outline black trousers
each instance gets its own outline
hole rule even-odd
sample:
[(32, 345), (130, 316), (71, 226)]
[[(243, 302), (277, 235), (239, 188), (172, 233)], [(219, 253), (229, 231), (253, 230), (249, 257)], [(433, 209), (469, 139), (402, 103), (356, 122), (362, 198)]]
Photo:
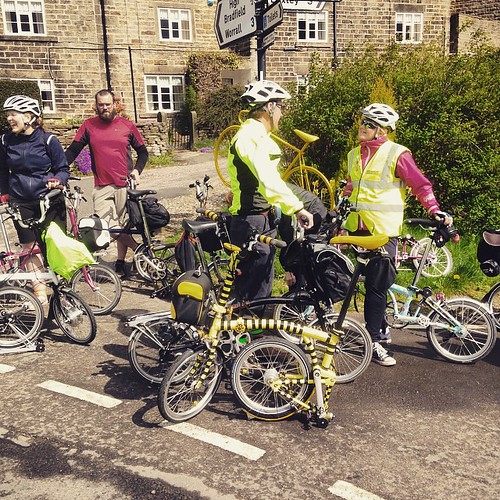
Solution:
[(366, 293), (364, 307), (364, 316), (367, 329), (371, 336), (373, 342), (380, 342), (380, 333), (386, 329), (387, 325), (385, 321), (385, 313), (387, 305), (387, 291), (394, 282), (397, 272), (395, 266), (395, 257), (397, 246), (397, 238), (391, 238), (384, 247), (388, 255), (377, 257), (369, 261), (364, 271)]
[[(275, 251), (274, 247), (265, 244), (257, 243), (249, 254), (244, 259), (239, 262), (238, 268), (240, 272), (235, 281), (235, 296), (238, 301), (269, 297), (271, 294), (274, 275), (274, 263)], [(272, 237), (276, 237), (277, 232), (268, 215), (250, 215), (246, 216), (233, 216), (231, 221), (230, 232), (231, 243), (241, 247), (248, 239), (249, 235), (255, 230), (259, 233), (264, 233), (268, 236)]]

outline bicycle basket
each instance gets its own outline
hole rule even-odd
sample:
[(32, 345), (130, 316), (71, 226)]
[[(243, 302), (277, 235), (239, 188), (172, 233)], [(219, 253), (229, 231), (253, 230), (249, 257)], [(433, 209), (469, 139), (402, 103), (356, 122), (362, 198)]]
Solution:
[(109, 245), (111, 240), (107, 221), (96, 216), (95, 214), (89, 217), (81, 218), (78, 223), (78, 229), (81, 241), (83, 242), (90, 252), (95, 252), (101, 249), (106, 249)]
[(338, 302), (344, 299), (347, 293), (354, 270), (354, 266), (352, 262), (336, 248), (323, 243), (311, 243), (310, 248), (312, 254), (314, 265), (314, 273), (321, 288), (324, 299), (330, 299), (333, 303)]
[(172, 318), (176, 321), (193, 325), (204, 325), (206, 321), (209, 310), (211, 285), (210, 277), (205, 273), (199, 270), (184, 272), (174, 283), (172, 288), (171, 309)]
[(477, 258), (480, 263), (481, 269), (486, 276), (493, 277), (500, 275), (500, 230), (487, 229), (482, 233), (482, 237), (478, 245), (477, 254)]

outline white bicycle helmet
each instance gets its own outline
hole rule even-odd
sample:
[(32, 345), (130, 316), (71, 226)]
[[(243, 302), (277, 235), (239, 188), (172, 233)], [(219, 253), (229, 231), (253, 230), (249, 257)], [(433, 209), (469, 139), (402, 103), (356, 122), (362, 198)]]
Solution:
[(241, 98), (247, 101), (252, 106), (260, 106), (272, 101), (286, 100), (291, 98), (291, 95), (279, 85), (271, 81), (265, 80), (260, 81), (255, 81), (246, 85), (245, 89), (246, 89)]
[(399, 117), (398, 113), (391, 107), (385, 104), (378, 103), (374, 103), (362, 109), (361, 109), (360, 113), (367, 118), (373, 121), (379, 125), (384, 128), (389, 128), (394, 131)]
[(4, 102), (3, 109), (5, 111), (11, 111), (9, 110), (17, 111), (21, 113), (25, 113), (27, 112), (31, 113), (37, 117), (40, 117), (41, 113), (38, 101), (30, 97), (23, 95), (16, 95), (10, 97)]

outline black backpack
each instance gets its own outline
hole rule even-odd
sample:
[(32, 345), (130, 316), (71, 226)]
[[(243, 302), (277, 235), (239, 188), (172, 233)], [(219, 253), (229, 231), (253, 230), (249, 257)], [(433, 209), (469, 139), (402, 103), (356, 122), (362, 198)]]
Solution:
[[(142, 201), (147, 223), (150, 230), (158, 229), (167, 225), (170, 220), (170, 215), (167, 209), (160, 203), (159, 203), (157, 198), (151, 197), (145, 197)], [(142, 229), (142, 220), (137, 200), (129, 199), (127, 202), (127, 209), (129, 217), (129, 227), (135, 227), (138, 229)]]

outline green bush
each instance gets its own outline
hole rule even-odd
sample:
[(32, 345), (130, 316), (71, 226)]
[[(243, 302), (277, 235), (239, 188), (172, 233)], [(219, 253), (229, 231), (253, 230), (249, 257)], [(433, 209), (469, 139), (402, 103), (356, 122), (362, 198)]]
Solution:
[[(39, 88), (36, 82), (24, 80), (0, 80), (0, 106), (4, 107), (3, 104), (8, 97), (15, 95), (26, 95), (38, 100), (41, 106), (41, 96)], [(2, 111), (0, 121), (0, 133), (4, 133), (10, 129), (6, 120), (5, 114)]]
[(198, 127), (205, 130), (210, 131), (212, 135), (216, 136), (228, 126), (232, 124), (238, 123), (238, 114), (243, 105), (241, 100), (241, 96), (244, 91), (244, 87), (225, 85), (208, 95), (206, 101), (198, 104)]
[[(476, 235), (485, 227), (500, 227), (498, 178), (500, 169), (500, 142), (498, 131), (500, 124), (500, 95), (497, 90), (500, 67), (500, 50), (485, 46), (474, 47), (475, 53), (445, 57), (440, 49), (424, 46), (411, 49), (394, 45), (382, 51), (370, 48), (362, 57), (350, 58), (333, 69), (312, 61), (309, 74), (310, 85), (307, 93), (302, 93), (292, 101), (291, 111), (282, 121), (280, 128), (289, 141), (293, 138), (292, 128), (300, 128), (321, 138), (307, 150), (309, 163), (317, 165), (327, 176), (336, 179), (345, 176), (345, 158), (353, 143), (353, 125), (359, 117), (359, 109), (369, 103), (383, 81), (386, 87), (392, 91), (400, 117), (395, 140), (411, 150), (420, 168), (431, 180), (441, 207), (454, 215), (456, 224), (461, 234)], [(419, 205), (412, 197), (408, 207), (408, 215), (417, 216), (423, 214)]]

